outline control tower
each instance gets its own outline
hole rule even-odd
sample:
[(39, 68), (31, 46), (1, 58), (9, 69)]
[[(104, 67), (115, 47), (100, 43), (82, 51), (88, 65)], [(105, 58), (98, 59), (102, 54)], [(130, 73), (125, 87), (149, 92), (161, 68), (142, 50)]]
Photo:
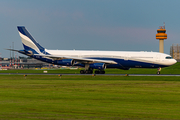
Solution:
[(159, 39), (159, 51), (160, 53), (164, 53), (164, 39), (167, 39), (167, 36), (165, 27), (165, 23), (164, 22), (164, 26), (160, 26), (159, 29), (157, 29), (156, 39)]

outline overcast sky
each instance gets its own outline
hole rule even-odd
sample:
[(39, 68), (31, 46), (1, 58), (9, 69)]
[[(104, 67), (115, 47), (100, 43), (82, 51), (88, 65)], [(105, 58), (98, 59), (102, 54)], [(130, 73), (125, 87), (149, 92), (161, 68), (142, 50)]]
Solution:
[(48, 49), (70, 50), (74, 49), (79, 50), (105, 50), (128, 51), (152, 51), (159, 52), (159, 41), (155, 37), (159, 26), (163, 26), (163, 22), (165, 22), (168, 38), (164, 43), (165, 53), (170, 54), (170, 45), (180, 43), (178, 36), (180, 32), (180, 0), (28, 0), (0, 0), (0, 37), (1, 41), (0, 48), (1, 57), (9, 57), (10, 52), (3, 49), (12, 47), (12, 42), (14, 42), (14, 49), (23, 49), (22, 43), (17, 30), (17, 26), (25, 26), (39, 44)]

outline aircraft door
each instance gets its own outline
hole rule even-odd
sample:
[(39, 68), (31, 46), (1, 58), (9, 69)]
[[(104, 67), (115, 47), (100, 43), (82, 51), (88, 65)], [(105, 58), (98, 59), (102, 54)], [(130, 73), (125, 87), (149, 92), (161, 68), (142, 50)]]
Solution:
[(125, 54), (125, 56), (124, 60), (129, 60), (129, 54)]
[(161, 61), (161, 57), (158, 53), (156, 56), (156, 61)]

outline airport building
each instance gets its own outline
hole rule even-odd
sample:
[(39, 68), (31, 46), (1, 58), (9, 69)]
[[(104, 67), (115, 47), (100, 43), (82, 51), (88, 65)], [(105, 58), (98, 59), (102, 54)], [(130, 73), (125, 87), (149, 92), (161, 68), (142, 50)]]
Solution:
[(170, 55), (179, 62), (180, 62), (180, 45), (176, 44), (178, 45), (172, 45), (170, 48)]
[(39, 69), (52, 69), (50, 68), (56, 69), (60, 69), (58, 68), (65, 69), (76, 69), (80, 67), (76, 67), (72, 66), (70, 67), (66, 66), (56, 65), (40, 61), (33, 58), (27, 57), (29, 58), (23, 57), (19, 57), (21, 58), (13, 58), (15, 59), (11, 58), (12, 59), (8, 58), (0, 58), (0, 70), (5, 69), (36, 69), (34, 68)]
[(47, 68), (51, 67), (55, 67), (53, 66), (55, 65), (44, 62), (31, 58), (22, 58), (16, 59), (10, 58), (12, 59), (8, 58), (1, 58), (0, 61), (0, 65), (1, 69), (17, 69), (32, 68), (38, 68), (49, 67)]

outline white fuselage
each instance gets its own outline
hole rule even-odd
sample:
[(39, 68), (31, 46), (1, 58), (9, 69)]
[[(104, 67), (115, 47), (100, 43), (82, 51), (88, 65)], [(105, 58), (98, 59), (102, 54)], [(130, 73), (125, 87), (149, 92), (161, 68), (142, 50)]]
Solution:
[(47, 52), (52, 55), (59, 56), (75, 57), (82, 58), (96, 58), (113, 60), (120, 59), (126, 61), (130, 60), (133, 61), (147, 63), (157, 64), (161, 65), (168, 66), (175, 64), (177, 61), (174, 59), (173, 59), (167, 54), (155, 52), (138, 52), (120, 51), (92, 51), (74, 50), (47, 50), (46, 48), (46, 52)]

